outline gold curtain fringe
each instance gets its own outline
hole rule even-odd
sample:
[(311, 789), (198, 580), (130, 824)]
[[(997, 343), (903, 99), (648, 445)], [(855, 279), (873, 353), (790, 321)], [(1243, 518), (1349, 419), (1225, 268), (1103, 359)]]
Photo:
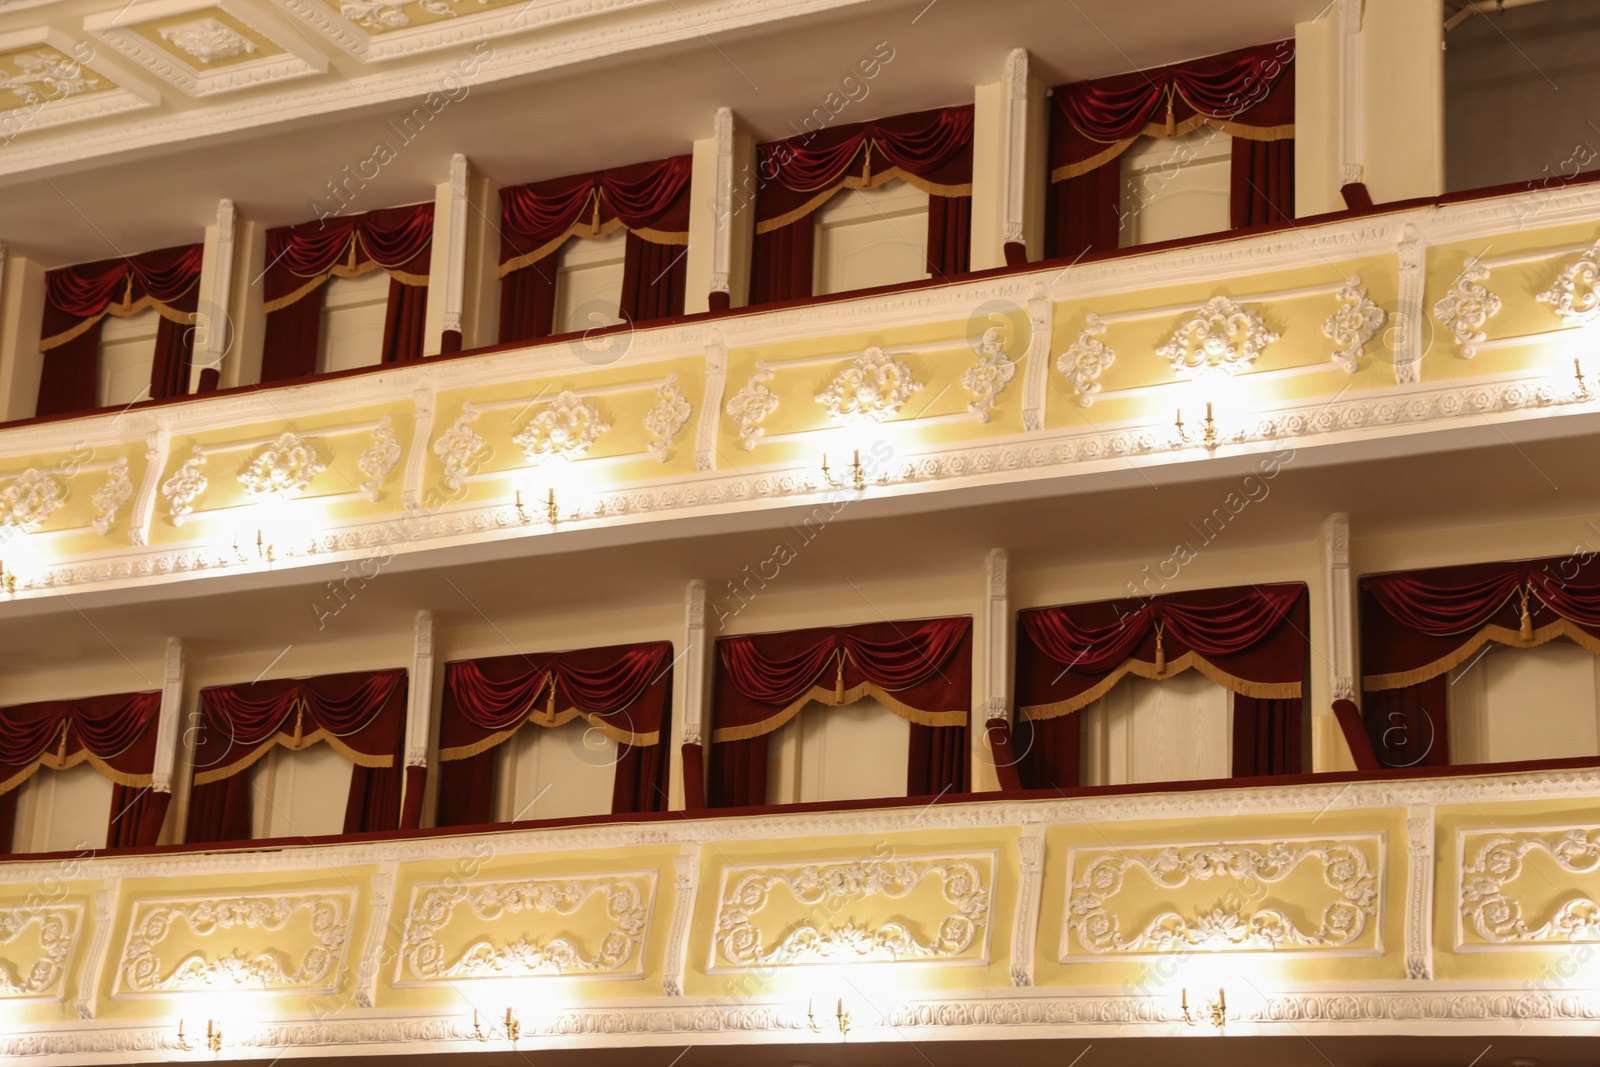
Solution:
[(195, 773), (194, 784), (203, 785), (229, 778), (247, 769), (264, 757), (272, 748), (280, 746), (292, 751), (300, 751), (320, 742), (326, 742), (354, 765), (377, 769), (386, 769), (394, 766), (393, 754), (376, 756), (357, 752), (337, 737), (320, 728), (297, 739), (283, 733), (281, 728), (245, 758), (223, 767)]
[[(509, 274), (532, 265), (553, 254), (570, 238), (595, 239), (609, 235), (620, 228), (625, 228), (620, 218), (614, 217), (597, 225), (591, 218), (581, 218), (559, 235), (528, 253), (503, 261), (498, 268), (498, 277), (503, 278)], [(657, 242), (688, 244), (688, 234), (684, 233), (681, 242)]]
[(429, 275), (405, 272), (384, 267), (374, 260), (351, 267), (343, 263), (336, 264), (326, 271), (311, 278), (298, 288), (287, 294), (263, 304), (263, 312), (268, 314), (292, 305), (324, 285), (331, 276), (348, 277), (359, 277), (376, 270), (382, 270), (403, 284), (411, 286), (425, 286), (429, 284)]
[(1108, 147), (1083, 160), (1063, 165), (1052, 170), (1050, 178), (1052, 184), (1086, 174), (1121, 156), (1142, 136), (1162, 138), (1172, 138), (1184, 136), (1203, 125), (1208, 125), (1229, 136), (1245, 140), (1268, 141), (1291, 139), (1295, 136), (1295, 127), (1293, 123), (1267, 127), (1255, 127), (1198, 113), (1170, 127), (1166, 124), (1148, 123), (1141, 132), (1129, 138), (1107, 143)]
[(756, 222), (755, 233), (760, 234), (771, 232), (811, 215), (842, 189), (866, 190), (876, 188), (896, 179), (903, 180), (927, 194), (949, 197), (972, 196), (972, 183), (953, 185), (935, 183), (904, 171), (898, 167), (891, 167), (866, 177), (844, 176), (838, 183), (818, 192), (802, 206), (772, 219)]
[(115, 317), (130, 317), (146, 309), (153, 309), (162, 317), (181, 325), (192, 325), (196, 319), (196, 313), (178, 311), (148, 295), (134, 302), (109, 305), (106, 310), (97, 315), (82, 319), (69, 329), (40, 341), (40, 352), (49, 351), (79, 337), (108, 315)]
[(769, 718), (747, 725), (714, 729), (712, 736), (713, 743), (744, 740), (771, 733), (783, 726), (810, 702), (815, 701), (825, 706), (848, 706), (870, 695), (893, 713), (917, 725), (935, 727), (967, 725), (971, 714), (965, 710), (934, 712), (914, 708), (901, 701), (890, 692), (868, 682), (840, 692), (832, 686), (815, 685), (799, 698)]
[(47, 751), (10, 777), (0, 782), (0, 797), (12, 791), (34, 776), (40, 769), (63, 770), (69, 769), (83, 762), (89, 762), (100, 774), (116, 784), (136, 788), (147, 788), (152, 785), (153, 776), (149, 774), (139, 775), (119, 771), (86, 750), (81, 749), (62, 762), (55, 751)]
[(1159, 664), (1130, 658), (1122, 663), (1108, 676), (1089, 690), (1062, 701), (1019, 707), (1019, 714), (1024, 718), (1037, 721), (1055, 718), (1078, 711), (1104, 696), (1122, 679), (1130, 675), (1155, 680), (1169, 678), (1191, 669), (1238, 695), (1254, 699), (1294, 699), (1303, 696), (1303, 682), (1265, 683), (1244, 679), (1221, 670), (1193, 650), (1176, 659), (1166, 662), (1164, 671)]
[(1468, 661), (1484, 645), (1491, 642), (1514, 648), (1536, 647), (1565, 636), (1595, 656), (1600, 657), (1600, 640), (1567, 619), (1560, 618), (1523, 636), (1523, 632), (1496, 625), (1486, 626), (1455, 651), (1430, 663), (1408, 671), (1364, 676), (1362, 680), (1362, 691), (1373, 692), (1405, 688), (1428, 681)]

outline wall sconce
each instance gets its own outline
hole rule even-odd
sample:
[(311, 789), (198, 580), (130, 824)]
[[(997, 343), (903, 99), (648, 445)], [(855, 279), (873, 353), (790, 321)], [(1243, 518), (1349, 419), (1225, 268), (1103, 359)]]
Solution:
[[(275, 562), (276, 554), (274, 544), (265, 541), (262, 530), (258, 527), (255, 546), (257, 559), (270, 565)], [(239, 547), (238, 539), (236, 534), (233, 544), (233, 552), (240, 563), (249, 563), (249, 558)]]
[(486, 1042), (498, 1037), (503, 1037), (515, 1046), (520, 1036), (520, 1021), (511, 1007), (506, 1007), (502, 1027), (490, 1027), (486, 1030), (482, 1027), (479, 1013), (474, 1009), (473, 1022), (473, 1032), (476, 1039), (481, 1042)]
[[(1207, 401), (1205, 418), (1202, 424), (1202, 432), (1197, 440), (1207, 449), (1214, 452), (1219, 443), (1219, 436), (1213, 414), (1213, 404)], [(1181, 407), (1176, 411), (1175, 424), (1175, 435), (1174, 448), (1196, 443), (1195, 435), (1185, 427), (1182, 417)]]
[(1590, 390), (1585, 378), (1581, 365), (1580, 359), (1574, 358), (1573, 362), (1577, 391), (1579, 398), (1585, 400), (1590, 399)]
[[(206, 1028), (205, 1043), (206, 1049), (214, 1054), (221, 1051), (223, 1040), (223, 1033), (220, 1024), (214, 1020), (208, 1019)], [(178, 1025), (176, 1039), (176, 1048), (181, 1051), (193, 1051), (196, 1047), (184, 1034), (184, 1024), (181, 1019)]]
[(1224, 1030), (1227, 1017), (1225, 990), (1219, 987), (1216, 999), (1206, 1001), (1200, 1008), (1198, 1013), (1192, 1013), (1188, 1002), (1186, 987), (1182, 991), (1182, 1017), (1184, 1022), (1193, 1027), (1202, 1021), (1207, 1021), (1220, 1032)]
[(0, 560), (0, 586), (6, 594), (14, 596), (16, 590), (17, 578), (14, 570), (8, 570), (5, 566), (4, 562)]
[(845, 488), (847, 484), (853, 487), (855, 493), (863, 493), (866, 487), (865, 474), (859, 459), (859, 449), (854, 449), (852, 455), (852, 463), (850, 467), (850, 479), (848, 483), (835, 479), (830, 470), (826, 452), (822, 458), (821, 471), (825, 483), (831, 488), (837, 490)]
[[(849, 1012), (844, 1008), (842, 997), (837, 1001), (834, 1019), (834, 1025), (841, 1036), (846, 1036), (850, 1030), (851, 1017)], [(826, 1028), (824, 1024), (815, 1014), (813, 1001), (808, 1000), (807, 1017), (809, 1029), (814, 1033), (821, 1034)]]
[[(545, 520), (550, 526), (554, 527), (558, 525), (560, 515), (556, 497), (556, 490), (552, 487), (548, 491), (545, 507)], [(525, 525), (529, 524), (532, 520), (523, 505), (521, 490), (515, 492), (515, 506), (520, 522)]]

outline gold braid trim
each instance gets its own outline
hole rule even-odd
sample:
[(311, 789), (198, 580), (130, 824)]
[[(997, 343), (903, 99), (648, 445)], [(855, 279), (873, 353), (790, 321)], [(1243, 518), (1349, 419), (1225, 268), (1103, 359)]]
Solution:
[(17, 788), (33, 776), (42, 768), (65, 770), (87, 761), (102, 775), (114, 783), (134, 788), (146, 788), (152, 786), (153, 776), (149, 774), (139, 775), (119, 771), (86, 750), (82, 749), (62, 760), (57, 753), (46, 752), (22, 769), (0, 783), (0, 796)]
[(1195, 114), (1169, 128), (1165, 123), (1150, 123), (1139, 133), (1131, 137), (1109, 143), (1106, 148), (1086, 159), (1060, 166), (1051, 171), (1051, 182), (1056, 183), (1088, 173), (1119, 157), (1142, 136), (1165, 138), (1184, 136), (1203, 125), (1208, 125), (1229, 136), (1247, 140), (1270, 141), (1293, 138), (1295, 134), (1295, 127), (1292, 123), (1269, 127), (1253, 127), (1200, 114)]
[(264, 757), (274, 747), (283, 747), (291, 751), (300, 751), (320, 742), (326, 742), (354, 765), (378, 769), (394, 767), (393, 754), (374, 756), (357, 752), (340, 739), (320, 728), (299, 738), (282, 734), (281, 730), (272, 735), (247, 757), (223, 767), (197, 772), (194, 777), (194, 784), (203, 785), (228, 778), (245, 770)]
[(755, 229), (757, 234), (764, 234), (788, 225), (812, 214), (842, 189), (866, 190), (876, 188), (896, 179), (901, 180), (930, 195), (956, 197), (972, 195), (972, 184), (946, 185), (932, 182), (894, 167), (872, 174), (869, 163), (867, 177), (846, 176), (837, 184), (820, 191), (802, 206), (775, 218), (757, 222)]
[(153, 309), (162, 317), (181, 325), (191, 325), (197, 320), (194, 312), (181, 312), (147, 294), (136, 301), (110, 305), (101, 313), (81, 320), (71, 328), (50, 337), (42, 339), (39, 344), (40, 351), (47, 351), (60, 346), (80, 336), (108, 315), (116, 317), (130, 317), (146, 309)]
[(1524, 634), (1520, 631), (1496, 625), (1486, 626), (1455, 651), (1431, 663), (1408, 671), (1363, 676), (1362, 691), (1374, 692), (1404, 688), (1430, 680), (1466, 662), (1485, 644), (1492, 642), (1511, 647), (1527, 648), (1542, 645), (1559, 637), (1566, 637), (1595, 656), (1600, 656), (1600, 640), (1564, 617)]
[(382, 270), (403, 284), (413, 286), (425, 286), (429, 284), (429, 275), (412, 273), (386, 268), (374, 260), (370, 260), (353, 267), (343, 263), (337, 263), (328, 270), (311, 278), (292, 292), (263, 304), (263, 313), (271, 313), (293, 304), (324, 285), (331, 276), (346, 277), (359, 277), (376, 270)]
[(1195, 652), (1191, 651), (1174, 660), (1167, 661), (1164, 670), (1160, 665), (1132, 658), (1126, 660), (1104, 679), (1089, 690), (1062, 701), (1018, 708), (1022, 717), (1031, 720), (1051, 719), (1080, 710), (1106, 694), (1123, 678), (1130, 675), (1155, 680), (1167, 678), (1192, 669), (1234, 693), (1254, 699), (1296, 699), (1303, 695), (1303, 682), (1264, 683), (1247, 680), (1221, 670)]
[(841, 691), (831, 686), (815, 685), (803, 695), (768, 719), (742, 726), (720, 728), (713, 731), (712, 738), (713, 743), (750, 739), (775, 731), (795, 716), (802, 708), (813, 700), (825, 706), (846, 706), (871, 695), (893, 713), (917, 725), (942, 727), (967, 725), (970, 715), (965, 710), (932, 712), (914, 708), (902, 702), (891, 693), (869, 682)]
[[(616, 216), (604, 222), (598, 222), (599, 194), (597, 187), (591, 194), (593, 210), (584, 214), (563, 232), (530, 252), (504, 261), (498, 266), (498, 277), (502, 278), (511, 273), (529, 266), (556, 252), (571, 237), (594, 239), (606, 236), (625, 226), (622, 220)], [(660, 243), (688, 244), (688, 233), (683, 233), (680, 240), (671, 241), (646, 238)], [(640, 235), (659, 232), (640, 230)]]
[[(489, 735), (472, 744), (439, 749), (440, 762), (458, 761), (473, 757), (503, 744), (528, 723), (547, 728), (559, 727), (581, 716), (603, 734), (614, 741), (636, 747), (647, 747), (660, 742), (660, 730), (647, 733), (637, 733), (618, 728), (598, 714), (581, 712), (577, 707), (570, 707), (557, 711), (553, 707), (555, 676), (552, 672), (549, 686), (541, 686), (540, 691), (533, 696), (517, 722), (508, 728)], [(541, 711), (539, 704), (540, 696), (548, 696), (546, 708)], [(617, 711), (625, 710), (625, 705)]]

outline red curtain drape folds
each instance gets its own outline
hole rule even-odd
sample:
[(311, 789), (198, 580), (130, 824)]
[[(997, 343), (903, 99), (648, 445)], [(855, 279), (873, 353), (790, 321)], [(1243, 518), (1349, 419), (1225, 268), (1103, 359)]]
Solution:
[[(627, 230), (623, 292), (618, 306), (621, 317), (633, 323), (683, 314), (686, 273), (691, 159), (688, 155), (501, 189), (501, 343), (548, 337), (553, 327), (554, 267), (544, 262), (571, 237), (598, 238), (621, 228)], [(520, 277), (537, 271), (535, 279)]]
[(930, 195), (927, 229), (927, 257), (930, 275), (940, 279), (969, 270), (973, 127), (973, 106), (965, 105), (828, 128), (757, 146), (758, 183), (750, 301), (754, 304), (801, 299), (812, 296), (814, 237), (811, 215), (842, 188), (873, 188), (895, 179), (907, 180)]
[(618, 744), (612, 804), (615, 813), (665, 810), (666, 767), (661, 740), (670, 728), (672, 654), (670, 641), (550, 653), (505, 656), (447, 663), (440, 726), (441, 796), (437, 820), (440, 826), (492, 822), (496, 774), (495, 749), (528, 723), (550, 728), (581, 717)]
[(156, 738), (155, 723), (159, 709), (160, 692), (144, 692), (31, 703), (0, 708), (0, 793), (12, 791), (41, 767), (63, 770), (87, 760), (100, 772), (118, 784), (139, 788), (151, 785)]
[(106, 839), (108, 848), (127, 847), (150, 847), (158, 843), (171, 800), (171, 793), (157, 791), (148, 787), (135, 787), (119, 784), (114, 787)]
[(1234, 138), (1229, 222), (1234, 228), (1282, 222), (1293, 218), (1294, 41), (1286, 40), (1154, 69), (1059, 86), (1052, 90), (1048, 240), (1050, 256), (1075, 256), (1119, 247), (1121, 182), (1119, 157), (1141, 136), (1176, 137), (1206, 125)]
[(97, 405), (101, 324), (106, 315), (127, 317), (149, 308), (161, 316), (152, 365), (149, 397), (162, 398), (187, 394), (195, 315), (203, 246), (196, 244), (53, 270), (46, 274), (46, 298), (41, 327), (41, 351), (45, 352), (35, 412), (39, 416), (93, 409)]

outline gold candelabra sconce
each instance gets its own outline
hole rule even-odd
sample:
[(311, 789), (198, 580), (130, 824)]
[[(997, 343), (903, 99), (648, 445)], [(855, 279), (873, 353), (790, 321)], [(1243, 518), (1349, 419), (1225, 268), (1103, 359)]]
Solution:
[(1227, 1019), (1227, 1011), (1225, 989), (1219, 988), (1215, 998), (1206, 1000), (1197, 1011), (1192, 1011), (1187, 996), (1187, 988), (1182, 989), (1182, 1017), (1184, 1022), (1190, 1026), (1195, 1026), (1202, 1022), (1209, 1022), (1219, 1033), (1224, 1030)]
[[(205, 1048), (213, 1054), (220, 1053), (223, 1042), (223, 1032), (220, 1023), (212, 1019), (207, 1019), (204, 1041)], [(197, 1046), (185, 1035), (184, 1023), (181, 1019), (178, 1024), (176, 1039), (176, 1047), (181, 1051), (194, 1051)]]
[(1177, 409), (1175, 419), (1175, 434), (1174, 447), (1181, 447), (1198, 443), (1203, 445), (1207, 450), (1214, 451), (1218, 446), (1220, 440), (1211, 402), (1207, 402), (1205, 417), (1198, 435), (1185, 427), (1181, 408)]
[[(255, 544), (255, 554), (258, 561), (271, 565), (276, 562), (276, 550), (274, 544), (265, 540), (262, 530), (258, 527)], [(240, 563), (250, 563), (250, 558), (240, 547), (236, 535), (233, 544), (233, 552)]]
[(7, 595), (14, 596), (16, 591), (17, 577), (14, 570), (8, 570), (3, 561), (0, 561), (0, 586)]
[[(545, 521), (552, 527), (558, 526), (560, 513), (556, 498), (556, 492), (553, 487), (548, 490), (545, 506)], [(520, 522), (524, 525), (528, 525), (533, 521), (523, 503), (521, 489), (515, 492), (515, 506)]]
[(850, 487), (857, 493), (864, 493), (866, 486), (865, 472), (859, 458), (859, 449), (853, 449), (852, 460), (849, 470), (849, 480), (838, 480), (831, 473), (826, 452), (822, 456), (821, 471), (825, 483), (829, 488), (840, 490)]
[(844, 1006), (842, 998), (836, 1001), (836, 1007), (831, 1026), (823, 1018), (819, 1019), (814, 1009), (814, 1001), (808, 1001), (807, 1012), (808, 1027), (813, 1033), (820, 1034), (830, 1030), (836, 1030), (842, 1037), (848, 1035), (851, 1024), (851, 1014)]
[(506, 1007), (502, 1024), (498, 1027), (493, 1025), (486, 1028), (482, 1025), (479, 1014), (475, 1009), (473, 1017), (473, 1035), (479, 1042), (487, 1042), (501, 1037), (515, 1046), (520, 1037), (521, 1024), (513, 1008)]
[(1590, 399), (1591, 393), (1582, 368), (1580, 359), (1574, 358), (1573, 363), (1577, 394), (1580, 399), (1586, 400)]

